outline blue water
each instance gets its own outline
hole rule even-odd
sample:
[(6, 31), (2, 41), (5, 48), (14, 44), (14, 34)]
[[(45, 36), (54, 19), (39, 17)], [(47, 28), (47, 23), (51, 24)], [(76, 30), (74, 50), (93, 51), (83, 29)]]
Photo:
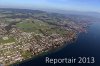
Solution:
[[(67, 46), (56, 52), (53, 52), (43, 56), (39, 57), (35, 59), (33, 59), (29, 61), (23, 63), (18, 66), (42, 66), (40, 65), (45, 66), (57, 66), (55, 65), (60, 66), (100, 66), (100, 22), (94, 22), (88, 29), (88, 33), (81, 33), (78, 38), (77, 41), (76, 41), (73, 43)], [(76, 64), (78, 63), (74, 64), (55, 64), (57, 65), (51, 64), (46, 64), (45, 61), (45, 57), (56, 58), (62, 58), (71, 57), (75, 57), (76, 58), (81, 56), (82, 57), (95, 57), (95, 63), (93, 64)]]

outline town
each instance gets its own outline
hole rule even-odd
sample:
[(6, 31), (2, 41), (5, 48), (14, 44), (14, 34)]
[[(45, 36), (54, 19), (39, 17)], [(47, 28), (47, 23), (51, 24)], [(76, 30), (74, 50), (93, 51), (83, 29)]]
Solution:
[(83, 22), (85, 23), (78, 22), (76, 23), (73, 21), (69, 21), (71, 20), (64, 18), (66, 19), (60, 18), (57, 16), (56, 15), (60, 15), (58, 14), (55, 15), (55, 17), (53, 14), (49, 14), (41, 11), (34, 11), (33, 9), (33, 13), (31, 10), (27, 12), (27, 10), (23, 12), (23, 10), (18, 10), (18, 13), (17, 11), (13, 9), (14, 10), (7, 9), (9, 10), (3, 9), (1, 9), (0, 12), (0, 64), (7, 65), (9, 65), (15, 63), (20, 62), (33, 57), (34, 56), (39, 55), (39, 54), (47, 52), (56, 48), (58, 48), (64, 45), (64, 44), (68, 44), (73, 41), (77, 38), (78, 33), (86, 31), (87, 23)]

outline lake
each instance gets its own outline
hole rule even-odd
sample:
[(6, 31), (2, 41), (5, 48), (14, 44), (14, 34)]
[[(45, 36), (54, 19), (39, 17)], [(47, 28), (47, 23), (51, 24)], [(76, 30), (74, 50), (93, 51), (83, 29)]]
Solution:
[(51, 65), (56, 66), (53, 64), (47, 64), (45, 63), (45, 59), (46, 57), (55, 58), (59, 58), (74, 57), (76, 58), (81, 57), (94, 57), (95, 59), (95, 63), (91, 64), (86, 64), (88, 63), (84, 64), (77, 64), (79, 63), (71, 64), (55, 64), (58, 66), (68, 66), (66, 65), (71, 66), (100, 66), (100, 22), (95, 22), (91, 25), (90, 26), (87, 31), (89, 32), (85, 33), (81, 33), (76, 41), (71, 44), (68, 45), (60, 50), (56, 52), (49, 53), (45, 55), (41, 56), (26, 62), (19, 64), (19, 66), (53, 66)]

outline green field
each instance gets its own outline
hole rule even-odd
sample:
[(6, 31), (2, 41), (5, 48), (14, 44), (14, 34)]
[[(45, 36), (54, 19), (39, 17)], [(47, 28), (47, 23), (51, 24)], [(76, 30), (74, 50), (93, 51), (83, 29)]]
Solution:
[(21, 22), (16, 24), (17, 27), (21, 29), (25, 32), (32, 32), (39, 33), (39, 29), (44, 29), (48, 28), (48, 24), (45, 23), (41, 21), (38, 20), (33, 23), (31, 22)]
[(4, 43), (2, 44), (7, 43), (15, 42), (15, 39), (12, 37), (10, 37), (6, 40), (5, 40), (2, 38), (0, 38), (0, 43)]

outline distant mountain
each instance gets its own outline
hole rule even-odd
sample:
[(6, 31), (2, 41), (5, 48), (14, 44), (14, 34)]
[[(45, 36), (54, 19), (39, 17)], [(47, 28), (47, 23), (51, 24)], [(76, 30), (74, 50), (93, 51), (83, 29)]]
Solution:
[(79, 15), (90, 16), (98, 18), (100, 18), (100, 13), (98, 12), (91, 12), (77, 11), (67, 10), (53, 9), (36, 9), (36, 10), (32, 9), (27, 9), (29, 10), (25, 9), (23, 9), (16, 10), (18, 9), (5, 8), (0, 8), (0, 9), (7, 10), (13, 10), (15, 12), (19, 12), (19, 10), (21, 11), (20, 12), (24, 13), (28, 12), (32, 12), (33, 14), (33, 10), (34, 10), (34, 13), (42, 13), (40, 12), (44, 13), (44, 11), (53, 13), (57, 13), (69, 15)]
[(72, 15), (70, 14), (75, 15), (79, 15), (92, 16), (98, 18), (100, 18), (100, 13), (96, 12), (86, 12), (82, 11), (84, 12), (78, 11), (67, 10), (63, 10), (53, 9), (48, 9), (43, 11), (46, 11), (58, 13), (65, 14), (69, 15), (68, 14)]

